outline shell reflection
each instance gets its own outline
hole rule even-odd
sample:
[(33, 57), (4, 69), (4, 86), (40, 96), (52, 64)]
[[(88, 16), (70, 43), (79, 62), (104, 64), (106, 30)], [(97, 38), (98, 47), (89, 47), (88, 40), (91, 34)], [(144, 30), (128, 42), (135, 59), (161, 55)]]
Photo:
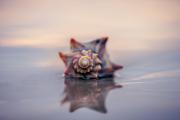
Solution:
[(123, 87), (121, 86), (123, 85), (118, 85), (114, 82), (113, 78), (108, 78), (101, 80), (90, 80), (86, 81), (75, 79), (67, 79), (66, 77), (65, 82), (64, 95), (65, 95), (61, 102), (61, 104), (69, 103), (70, 105), (69, 111), (72, 112), (73, 112), (80, 108), (87, 108), (103, 113), (107, 113), (106, 105), (105, 104), (106, 98), (109, 92), (114, 89)]

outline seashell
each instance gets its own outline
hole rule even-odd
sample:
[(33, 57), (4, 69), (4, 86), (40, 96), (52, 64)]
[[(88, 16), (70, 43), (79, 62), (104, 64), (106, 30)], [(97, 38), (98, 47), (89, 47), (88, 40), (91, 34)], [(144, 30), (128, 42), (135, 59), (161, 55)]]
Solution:
[(67, 54), (63, 54), (61, 51), (59, 54), (60, 57), (65, 64), (66, 68), (65, 77), (76, 77), (84, 79), (98, 78), (102, 78), (106, 77), (113, 76), (115, 71), (124, 67), (120, 66), (122, 65), (117, 65), (113, 63), (110, 61), (108, 53), (106, 51), (106, 45), (108, 38), (109, 37), (103, 37), (84, 44), (79, 42), (72, 38), (70, 41), (71, 48), (71, 52), (73, 53)]

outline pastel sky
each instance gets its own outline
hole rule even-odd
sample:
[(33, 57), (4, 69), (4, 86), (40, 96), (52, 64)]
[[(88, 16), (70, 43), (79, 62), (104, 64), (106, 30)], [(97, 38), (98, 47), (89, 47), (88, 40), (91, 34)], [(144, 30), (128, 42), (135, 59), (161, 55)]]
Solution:
[(109, 36), (110, 39), (109, 44), (110, 49), (135, 50), (159, 50), (163, 49), (170, 50), (179, 49), (178, 47), (180, 43), (180, 0), (0, 0), (0, 47), (27, 47), (50, 48), (54, 48), (68, 46), (68, 40), (72, 37), (82, 42), (94, 39), (100, 37)]

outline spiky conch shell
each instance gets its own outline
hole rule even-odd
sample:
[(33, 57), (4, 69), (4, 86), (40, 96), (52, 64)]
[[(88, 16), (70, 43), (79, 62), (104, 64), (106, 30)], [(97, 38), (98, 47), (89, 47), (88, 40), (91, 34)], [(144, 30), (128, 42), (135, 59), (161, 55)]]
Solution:
[[(64, 73), (66, 78), (71, 78), (88, 79), (112, 77), (114, 76), (114, 72), (119, 69), (122, 69), (123, 67), (122, 65), (118, 65), (111, 62), (109, 55), (107, 52), (106, 48), (106, 44), (108, 39), (108, 37), (103, 37), (89, 42), (83, 43), (81, 43), (72, 38), (70, 41), (71, 51), (71, 53), (65, 54), (61, 52), (59, 52), (59, 55), (66, 67), (66, 69)], [(80, 65), (78, 65), (78, 62), (81, 56), (82, 57), (88, 58), (86, 62), (85, 63), (85, 71), (84, 68)], [(88, 53), (90, 52), (91, 53), (90, 56)], [(84, 54), (88, 54), (89, 55), (82, 55)], [(89, 64), (86, 66), (87, 62)], [(79, 68), (82, 67), (83, 69)]]

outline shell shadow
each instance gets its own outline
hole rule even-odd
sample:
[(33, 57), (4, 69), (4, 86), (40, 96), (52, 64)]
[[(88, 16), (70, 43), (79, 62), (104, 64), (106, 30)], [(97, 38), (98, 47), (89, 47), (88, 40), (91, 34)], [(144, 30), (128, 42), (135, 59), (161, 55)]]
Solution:
[(107, 110), (105, 102), (107, 96), (110, 91), (118, 88), (122, 88), (122, 85), (119, 85), (114, 82), (113, 77), (109, 78), (106, 78), (98, 80), (83, 80), (79, 79), (65, 78), (64, 84), (65, 83), (64, 93), (64, 97), (61, 101), (61, 104), (70, 103), (69, 112), (73, 112), (80, 108), (88, 108), (95, 111), (102, 113), (107, 113)]

